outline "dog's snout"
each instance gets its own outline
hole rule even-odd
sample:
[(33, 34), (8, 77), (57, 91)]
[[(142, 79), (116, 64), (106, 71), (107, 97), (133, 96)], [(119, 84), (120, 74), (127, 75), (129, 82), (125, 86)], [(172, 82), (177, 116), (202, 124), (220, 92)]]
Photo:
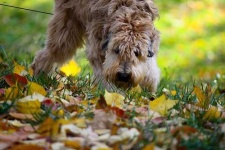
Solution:
[(116, 76), (117, 76), (117, 79), (118, 81), (127, 82), (131, 79), (131, 73), (118, 72)]

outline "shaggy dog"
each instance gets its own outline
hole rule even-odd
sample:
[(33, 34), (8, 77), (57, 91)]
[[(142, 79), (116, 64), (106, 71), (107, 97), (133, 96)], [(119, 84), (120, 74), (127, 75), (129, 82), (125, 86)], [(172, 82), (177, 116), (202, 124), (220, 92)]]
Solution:
[(102, 81), (103, 86), (110, 90), (111, 85), (115, 85), (120, 88), (125, 89), (139, 85), (142, 87), (154, 92), (156, 90), (160, 74), (156, 61), (156, 56), (159, 45), (159, 33), (155, 28), (153, 23), (156, 17), (158, 17), (158, 11), (153, 1), (154, 0), (55, 0), (55, 4), (54, 15), (49, 24), (46, 45), (43, 50), (38, 52), (31, 66), (33, 68), (36, 75), (42, 72), (48, 73), (49, 71), (54, 70), (54, 64), (61, 65), (69, 59), (71, 59), (76, 50), (86, 44), (86, 55), (93, 69), (95, 81)]

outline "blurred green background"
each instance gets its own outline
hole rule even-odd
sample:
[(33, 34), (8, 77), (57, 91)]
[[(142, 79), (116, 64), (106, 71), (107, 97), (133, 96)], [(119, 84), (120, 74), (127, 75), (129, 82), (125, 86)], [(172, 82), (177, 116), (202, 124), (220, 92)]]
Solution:
[[(158, 56), (158, 62), (162, 72), (162, 76), (168, 75), (169, 77), (174, 78), (184, 79), (188, 77), (207, 79), (214, 77), (218, 73), (225, 74), (225, 0), (155, 0), (160, 12), (160, 18), (156, 21), (156, 25), (161, 33), (161, 44)], [(4, 60), (15, 60), (27, 66), (32, 60), (36, 51), (40, 49), (44, 46), (45, 36), (47, 25), (51, 15), (21, 10), (0, 5), (0, 57)], [(37, 10), (45, 12), (52, 13), (54, 1), (44, 0), (33, 1), (27, 0), (0, 0), (0, 3), (10, 5)], [(79, 51), (76, 59), (81, 67), (86, 67), (88, 64), (83, 51)]]

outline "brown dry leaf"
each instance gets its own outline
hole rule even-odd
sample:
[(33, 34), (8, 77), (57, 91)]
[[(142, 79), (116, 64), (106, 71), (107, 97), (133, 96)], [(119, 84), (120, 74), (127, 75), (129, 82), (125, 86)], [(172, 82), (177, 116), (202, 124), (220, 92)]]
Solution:
[(222, 113), (223, 112), (219, 111), (217, 107), (213, 106), (211, 106), (207, 111), (203, 117), (203, 120), (207, 120), (218, 119), (221, 117)]
[(106, 101), (108, 105), (120, 108), (122, 109), (124, 104), (124, 101), (125, 97), (120, 94), (116, 93), (109, 93), (109, 92), (105, 90), (105, 95), (104, 96)]
[[(23, 132), (13, 132), (9, 130), (10, 131), (5, 131), (4, 133), (0, 133), (0, 141), (7, 141), (16, 142), (21, 141), (27, 139), (28, 135), (27, 133)], [(9, 133), (6, 133), (7, 132)]]
[(44, 88), (40, 85), (34, 82), (29, 82), (28, 85), (28, 95), (31, 95), (35, 93), (38, 93), (44, 96), (46, 96), (47, 93)]
[(198, 101), (199, 102), (195, 105), (198, 106), (204, 109), (207, 109), (209, 105), (209, 99), (207, 99), (205, 95), (201, 89), (197, 86), (194, 86), (194, 93), (196, 94)]
[(0, 121), (0, 131), (8, 131), (6, 130), (16, 131), (18, 128), (14, 126), (13, 126), (9, 123), (5, 121), (1, 120)]
[(116, 117), (117, 118), (115, 114), (110, 111), (106, 112), (105, 110), (100, 110), (101, 109), (97, 110), (94, 110), (94, 118), (90, 124), (93, 130), (94, 129), (110, 129), (115, 121), (116, 121)]
[(27, 144), (19, 144), (21, 145), (16, 145), (11, 148), (10, 150), (46, 150), (44, 148), (37, 145)]
[(172, 108), (179, 102), (178, 100), (174, 100), (166, 99), (166, 97), (167, 96), (163, 95), (162, 96), (158, 98), (153, 101), (150, 101), (149, 104), (150, 110), (151, 110), (155, 111), (159, 113), (163, 116), (166, 116), (168, 114), (168, 110)]
[(104, 96), (100, 95), (100, 99), (98, 100), (96, 105), (95, 108), (96, 109), (103, 109), (107, 108), (107, 104), (105, 99)]

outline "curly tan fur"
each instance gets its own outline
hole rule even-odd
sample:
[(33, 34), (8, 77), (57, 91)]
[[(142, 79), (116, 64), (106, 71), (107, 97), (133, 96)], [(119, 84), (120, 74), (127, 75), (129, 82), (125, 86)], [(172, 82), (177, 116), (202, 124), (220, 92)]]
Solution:
[[(159, 33), (155, 28), (153, 23), (155, 18), (158, 16), (158, 11), (153, 1), (154, 0), (55, 0), (55, 6), (54, 15), (49, 23), (46, 44), (45, 48), (38, 52), (31, 66), (33, 68), (36, 75), (43, 71), (47, 73), (52, 70), (54, 64), (61, 65), (69, 59), (71, 59), (76, 50), (86, 44), (86, 51), (87, 57), (92, 67), (96, 81), (103, 80), (103, 84), (107, 89), (112, 84), (124, 89), (140, 84), (142, 87), (147, 88), (151, 91), (155, 91), (159, 80), (160, 73), (156, 61), (156, 56), (159, 45)], [(118, 74), (122, 74), (120, 78), (118, 80)], [(148, 53), (155, 54), (154, 57)]]

